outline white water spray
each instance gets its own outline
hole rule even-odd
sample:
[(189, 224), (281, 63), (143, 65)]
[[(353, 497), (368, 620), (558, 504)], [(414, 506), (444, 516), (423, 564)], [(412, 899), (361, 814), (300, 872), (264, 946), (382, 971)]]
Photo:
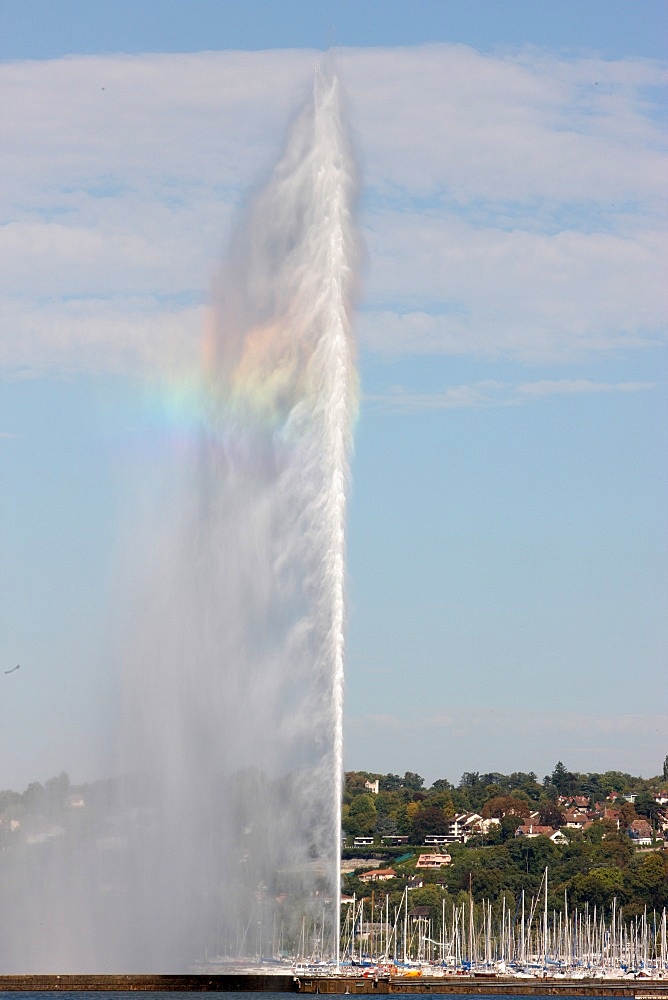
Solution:
[[(266, 185), (253, 196), (232, 241), (206, 346), (206, 426), (194, 476), (196, 503), (186, 521), (186, 543), (179, 542), (137, 670), (133, 668), (132, 702), (142, 707), (138, 738), (131, 739), (132, 754), (150, 774), (161, 774), (162, 812), (183, 833), (184, 821), (176, 814), (202, 780), (199, 806), (185, 825), (189, 844), (199, 844), (197, 854), (181, 861), (184, 886), (212, 879), (221, 889), (211, 908), (228, 929), (239, 916), (261, 928), (251, 950), (262, 956), (266, 920), (289, 922), (308, 910), (314, 926), (324, 924), (323, 899), (327, 899), (330, 948), (338, 961), (344, 635), (345, 518), (352, 422), (358, 401), (350, 316), (355, 293), (358, 250), (352, 219), (355, 177), (341, 116), (339, 86), (334, 76), (317, 74), (313, 95), (291, 129), (286, 148)], [(216, 845), (207, 853), (203, 833), (212, 818), (208, 789), (218, 785)], [(167, 879), (158, 865), (150, 894), (158, 896)], [(169, 869), (179, 848), (173, 843), (161, 855)], [(163, 689), (154, 711), (145, 711), (158, 684)], [(175, 930), (181, 941), (189, 939), (176, 916)], [(231, 788), (235, 788), (235, 809), (229, 810)], [(179, 947), (171, 934), (170, 955)], [(273, 906), (287, 894), (286, 906)]]
[(56, 849), (28, 888), (31, 906), (12, 913), (13, 966), (21, 971), (183, 972), (209, 954), (241, 955), (258, 959), (272, 951), (339, 954), (345, 543), (345, 519), (352, 423), (357, 405), (357, 383), (350, 323), (358, 270), (358, 245), (352, 217), (356, 175), (342, 119), (338, 81), (331, 75), (317, 73), (313, 95), (291, 128), (283, 154), (267, 182), (250, 200), (231, 241), (206, 338), (205, 363), (199, 390), (202, 430), (186, 480), (179, 519), (155, 530), (147, 596), (138, 606), (139, 635), (128, 644), (123, 772), (130, 774), (121, 807), (77, 851)]

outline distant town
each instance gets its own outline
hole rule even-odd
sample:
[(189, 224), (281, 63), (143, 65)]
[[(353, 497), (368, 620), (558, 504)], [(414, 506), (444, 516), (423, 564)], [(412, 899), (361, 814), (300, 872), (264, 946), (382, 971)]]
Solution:
[[(570, 772), (561, 761), (541, 780), (534, 772), (496, 773), (465, 772), (457, 785), (441, 778), (428, 787), (419, 773), (406, 772), (403, 776), (356, 771), (346, 773), (342, 811), (343, 845), (341, 865), (344, 898), (375, 900), (382, 893), (395, 906), (408, 888), (414, 911), (435, 917), (445, 903), (456, 905), (465, 898), (477, 904), (517, 907), (520, 894), (537, 898), (546, 868), (550, 868), (549, 907), (559, 912), (568, 903), (608, 910), (615, 904), (629, 917), (668, 907), (668, 756), (660, 775), (647, 779), (615, 771), (582, 774)], [(111, 779), (75, 786), (64, 773), (43, 783), (31, 783), (23, 792), (0, 790), (0, 853), (8, 864), (16, 849), (22, 853), (41, 844), (92, 836), (103, 846), (124, 837), (119, 815), (119, 783)], [(146, 805), (151, 791), (139, 781), (133, 793), (137, 810)]]
[(399, 775), (349, 771), (346, 776), (342, 823), (346, 834), (343, 863), (345, 893), (358, 899), (389, 893), (391, 907), (408, 886), (414, 913), (434, 917), (443, 904), (471, 899), (516, 908), (520, 894), (537, 899), (545, 871), (549, 867), (549, 908), (560, 912), (569, 904), (607, 909), (621, 906), (628, 917), (668, 906), (668, 756), (661, 774), (647, 780), (616, 771), (582, 774), (570, 772), (561, 761), (540, 781), (534, 772), (513, 774), (465, 772), (457, 786), (442, 778), (427, 788), (420, 775), (410, 772)]

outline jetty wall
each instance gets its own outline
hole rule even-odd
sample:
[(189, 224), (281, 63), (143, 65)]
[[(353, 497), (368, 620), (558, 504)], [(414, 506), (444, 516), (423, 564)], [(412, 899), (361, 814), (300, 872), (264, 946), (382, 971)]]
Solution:
[(79, 992), (139, 991), (150, 992), (271, 992), (356, 995), (377, 994), (448, 994), (540, 996), (572, 996), (633, 997), (637, 1000), (668, 1000), (668, 980), (535, 979), (531, 980), (503, 977), (482, 980), (471, 977), (406, 978), (398, 977), (304, 976), (300, 978), (292, 974), (227, 974), (154, 975), (0, 975), (0, 992), (47, 991)]

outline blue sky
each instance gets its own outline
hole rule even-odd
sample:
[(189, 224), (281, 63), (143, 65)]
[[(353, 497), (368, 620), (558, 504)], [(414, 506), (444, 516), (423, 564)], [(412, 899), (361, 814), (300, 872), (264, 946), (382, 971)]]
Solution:
[(359, 217), (368, 253), (358, 328), (363, 398), (356, 436), (349, 528), (349, 630), (346, 699), (346, 765), (355, 768), (458, 778), (463, 770), (551, 770), (559, 757), (572, 769), (658, 773), (668, 748), (666, 463), (665, 116), (665, 3), (335, 3), (17, 2), (0, 3), (0, 97), (4, 123), (2, 241), (0, 666), (22, 670), (0, 678), (0, 787), (21, 787), (66, 769), (76, 782), (109, 772), (117, 712), (117, 663), (137, 524), (163, 505), (176, 440), (187, 433), (188, 415), (159, 406), (159, 386), (193, 361), (209, 288), (236, 207), (272, 161), (321, 51), (335, 43), (363, 180)]

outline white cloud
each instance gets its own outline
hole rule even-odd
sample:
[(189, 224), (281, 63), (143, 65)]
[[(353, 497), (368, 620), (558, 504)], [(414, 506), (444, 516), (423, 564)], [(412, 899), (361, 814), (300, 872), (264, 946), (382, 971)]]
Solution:
[[(668, 253), (668, 236), (651, 229), (633, 236), (569, 231), (552, 234), (478, 227), (459, 220), (387, 212), (369, 241), (371, 263), (369, 285), (370, 308), (359, 317), (360, 340), (373, 351), (387, 354), (438, 353), (559, 361), (570, 360), (597, 352), (665, 343), (666, 293), (662, 262)], [(390, 289), (405, 289), (404, 308), (388, 309), (382, 305)]]
[(126, 297), (114, 299), (87, 298), (64, 302), (46, 300), (30, 308), (11, 304), (5, 311), (4, 321), (11, 333), (0, 341), (0, 367), (15, 377), (25, 377), (29, 374), (46, 374), (51, 368), (65, 373), (106, 371), (119, 374), (167, 376), (176, 371), (192, 371), (198, 360), (206, 310), (202, 306), (168, 309), (151, 298)]
[(666, 72), (659, 64), (643, 60), (607, 61), (597, 58), (564, 59), (534, 51), (496, 55), (480, 54), (464, 46), (439, 46), (354, 52), (342, 61), (353, 99), (370, 184), (409, 190), (418, 195), (445, 189), (461, 200), (592, 199), (599, 202), (629, 197), (665, 198), (660, 150), (666, 146), (661, 129), (649, 114), (648, 89), (666, 84)]
[[(666, 299), (661, 264), (668, 248), (658, 220), (665, 176), (663, 138), (650, 97), (667, 79), (663, 67), (650, 60), (567, 59), (533, 51), (484, 55), (463, 46), (438, 45), (415, 48), (341, 50), (339, 57), (364, 174), (363, 222), (369, 245), (366, 308), (358, 323), (365, 349), (384, 354), (448, 353), (548, 362), (657, 345), (665, 338)], [(69, 58), (0, 66), (0, 91), (4, 108), (3, 192), (5, 225), (0, 234), (5, 305), (2, 356), (9, 367), (140, 369), (153, 366), (163, 342), (178, 359), (191, 356), (201, 310), (235, 208), (272, 162), (287, 119), (308, 90), (317, 54), (306, 50)]]
[(625, 382), (617, 383), (601, 382), (584, 378), (577, 379), (543, 380), (518, 385), (515, 391), (521, 397), (534, 398), (551, 395), (572, 395), (622, 392), (627, 393), (650, 390), (655, 388), (655, 384), (647, 382)]
[(516, 405), (555, 395), (578, 395), (645, 392), (656, 389), (655, 383), (638, 381), (632, 382), (606, 382), (583, 378), (572, 378), (556, 380), (541, 380), (514, 385), (492, 380), (485, 380), (474, 383), (447, 387), (441, 392), (428, 393), (416, 392), (400, 386), (383, 393), (369, 393), (364, 396), (365, 402), (376, 408), (391, 412), (437, 410)]

